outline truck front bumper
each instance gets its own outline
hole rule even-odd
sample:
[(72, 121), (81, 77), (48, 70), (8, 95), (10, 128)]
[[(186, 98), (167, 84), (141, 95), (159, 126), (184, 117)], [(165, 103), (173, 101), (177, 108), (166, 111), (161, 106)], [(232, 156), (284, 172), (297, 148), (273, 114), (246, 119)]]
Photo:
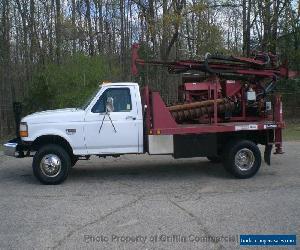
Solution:
[(3, 145), (4, 147), (4, 155), (15, 157), (16, 156), (18, 143), (12, 142), (8, 142)]
[[(16, 138), (9, 141), (3, 145), (4, 149), (4, 155), (14, 157), (21, 158), (29, 155), (30, 153), (30, 148), (22, 143), (21, 139), (20, 138)], [(27, 151), (27, 152), (25, 155), (24, 152)]]

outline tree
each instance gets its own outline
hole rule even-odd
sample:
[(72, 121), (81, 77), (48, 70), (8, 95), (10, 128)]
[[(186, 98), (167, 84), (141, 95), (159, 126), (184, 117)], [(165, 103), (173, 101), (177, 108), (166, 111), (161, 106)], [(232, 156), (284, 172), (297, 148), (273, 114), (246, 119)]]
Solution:
[(61, 5), (60, 0), (55, 0), (56, 6), (56, 28), (55, 26), (56, 34), (56, 60), (59, 65), (61, 62), (61, 55), (62, 37), (61, 24), (62, 20), (61, 11)]
[(243, 54), (247, 56), (251, 55), (250, 54), (250, 38), (251, 26), (250, 21), (251, 13), (252, 1), (250, 0), (243, 0), (242, 7), (243, 5)]
[(93, 33), (91, 19), (90, 8), (91, 10), (90, 1), (91, 0), (85, 0), (86, 6), (86, 17), (88, 24), (89, 43), (89, 53), (92, 57), (94, 54), (94, 44)]

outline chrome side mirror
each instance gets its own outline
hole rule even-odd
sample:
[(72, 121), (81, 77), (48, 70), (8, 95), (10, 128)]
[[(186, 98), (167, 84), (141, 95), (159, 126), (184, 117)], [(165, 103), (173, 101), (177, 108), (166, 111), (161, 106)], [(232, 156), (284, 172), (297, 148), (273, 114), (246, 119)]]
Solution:
[(107, 113), (115, 111), (114, 110), (113, 97), (108, 97), (106, 103), (106, 111)]

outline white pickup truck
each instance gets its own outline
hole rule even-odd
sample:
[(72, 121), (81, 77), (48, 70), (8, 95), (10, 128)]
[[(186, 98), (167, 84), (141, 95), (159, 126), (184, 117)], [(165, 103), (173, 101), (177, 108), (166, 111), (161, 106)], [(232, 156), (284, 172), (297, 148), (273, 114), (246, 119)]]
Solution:
[(237, 123), (224, 121), (219, 123), (201, 124), (190, 123), (178, 124), (161, 98), (158, 92), (151, 92), (147, 86), (140, 91), (138, 84), (128, 82), (124, 83), (106, 83), (101, 86), (86, 105), (80, 108), (54, 110), (35, 113), (25, 117), (21, 120), (19, 131), (20, 136), (4, 144), (4, 153), (9, 156), (20, 157), (26, 157), (33, 156), (33, 173), (39, 181), (45, 184), (59, 184), (66, 179), (71, 168), (79, 159), (88, 159), (92, 154), (101, 157), (112, 156), (116, 157), (125, 154), (160, 154), (171, 155), (175, 158), (206, 157), (213, 161), (223, 160), (226, 170), (238, 178), (249, 178), (256, 174), (261, 164), (261, 155), (257, 144), (262, 144), (266, 146), (265, 161), (269, 163), (274, 133), (274, 128), (279, 128), (283, 124), (275, 121), (264, 121)]
[[(135, 153), (133, 154), (143, 153), (143, 123), (141, 99), (139, 92), (139, 86), (135, 83), (110, 83), (102, 86), (87, 104), (81, 108), (72, 108), (46, 111), (34, 113), (23, 118), (20, 124), (20, 135), (22, 142), (9, 142), (4, 145), (4, 152), (6, 155), (15, 156), (20, 153), (23, 157), (26, 150), (35, 151), (33, 162), (33, 171), (35, 175), (42, 183), (51, 184), (60, 183), (67, 177), (70, 166), (75, 164), (80, 157), (87, 157), (91, 155), (117, 155)], [(109, 99), (111, 100), (111, 110), (107, 110), (106, 104)]]

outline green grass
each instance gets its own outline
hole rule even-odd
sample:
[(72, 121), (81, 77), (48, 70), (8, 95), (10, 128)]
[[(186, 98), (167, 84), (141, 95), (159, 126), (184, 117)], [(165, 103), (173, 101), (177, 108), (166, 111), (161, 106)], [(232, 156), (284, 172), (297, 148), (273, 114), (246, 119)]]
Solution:
[(299, 141), (300, 139), (300, 121), (287, 121), (286, 123), (286, 127), (283, 131), (283, 140), (288, 141)]

